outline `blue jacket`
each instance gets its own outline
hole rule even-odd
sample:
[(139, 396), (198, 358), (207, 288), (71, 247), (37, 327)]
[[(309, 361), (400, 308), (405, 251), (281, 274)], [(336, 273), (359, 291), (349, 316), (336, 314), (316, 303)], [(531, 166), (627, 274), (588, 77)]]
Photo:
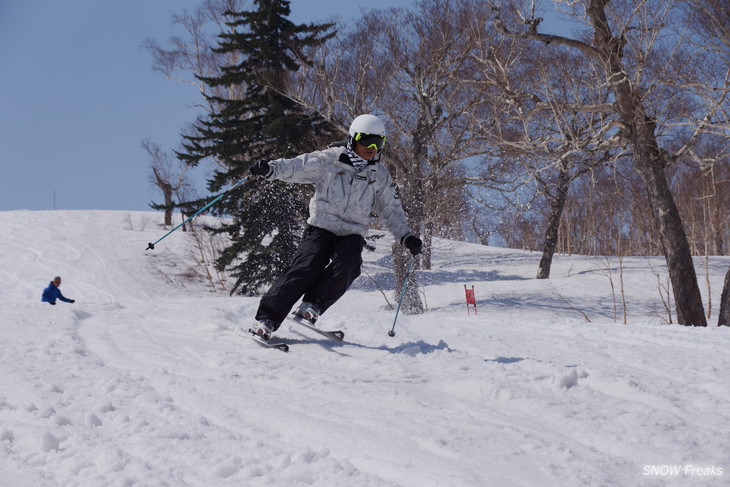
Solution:
[(75, 301), (64, 297), (61, 292), (59, 288), (57, 287), (51, 282), (47, 288), (43, 291), (42, 298), (42, 302), (55, 303), (57, 299), (66, 302), (73, 302)]

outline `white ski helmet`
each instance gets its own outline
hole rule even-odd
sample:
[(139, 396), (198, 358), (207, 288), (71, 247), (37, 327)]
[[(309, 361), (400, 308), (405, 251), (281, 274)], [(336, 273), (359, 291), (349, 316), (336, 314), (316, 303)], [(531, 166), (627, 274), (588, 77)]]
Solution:
[(356, 117), (353, 121), (349, 129), (349, 134), (352, 138), (358, 133), (377, 135), (385, 137), (385, 125), (378, 117), (371, 114), (364, 114)]

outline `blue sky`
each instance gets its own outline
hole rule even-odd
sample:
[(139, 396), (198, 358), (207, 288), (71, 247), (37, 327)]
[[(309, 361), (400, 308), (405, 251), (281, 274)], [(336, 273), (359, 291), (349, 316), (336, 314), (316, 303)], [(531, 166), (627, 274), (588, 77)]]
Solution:
[[(149, 159), (140, 142), (147, 137), (167, 150), (178, 147), (180, 130), (195, 119), (196, 111), (189, 106), (200, 101), (200, 96), (192, 86), (167, 79), (151, 69), (151, 56), (141, 45), (146, 38), (154, 38), (164, 45), (169, 37), (184, 34), (180, 26), (173, 26), (171, 14), (195, 9), (202, 0), (0, 0), (0, 211), (19, 209), (93, 209), (148, 210), (150, 201), (161, 202), (161, 193), (149, 183)], [(299, 22), (327, 21), (332, 17), (357, 20), (362, 8), (409, 7), (413, 0), (291, 0), (292, 20)], [(205, 194), (204, 173), (199, 172), (195, 177), (200, 195)]]
[[(151, 69), (151, 57), (140, 45), (145, 38), (155, 38), (164, 44), (170, 36), (185, 34), (171, 22), (171, 15), (198, 6), (201, 0), (21, 0), (0, 0), (0, 206), (0, 211), (19, 209), (41, 210), (54, 208), (61, 209), (94, 209), (149, 210), (148, 202), (161, 200), (160, 193), (149, 182), (148, 158), (141, 146), (141, 139), (149, 138), (165, 148), (174, 148), (179, 142), (180, 129), (195, 118), (195, 111), (188, 106), (200, 99), (194, 88), (165, 78)], [(362, 1), (322, 0), (292, 0), (292, 19), (296, 22), (324, 21), (333, 15), (345, 19), (358, 16), (360, 7), (381, 8), (412, 5), (410, 0), (372, 0)]]

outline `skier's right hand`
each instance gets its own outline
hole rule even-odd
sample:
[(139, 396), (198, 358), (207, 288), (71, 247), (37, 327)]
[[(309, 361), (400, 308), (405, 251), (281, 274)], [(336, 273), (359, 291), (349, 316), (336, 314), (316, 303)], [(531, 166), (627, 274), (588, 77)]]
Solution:
[(257, 176), (261, 176), (266, 177), (270, 175), (272, 171), (271, 167), (267, 161), (260, 161), (251, 165), (249, 170), (252, 175)]

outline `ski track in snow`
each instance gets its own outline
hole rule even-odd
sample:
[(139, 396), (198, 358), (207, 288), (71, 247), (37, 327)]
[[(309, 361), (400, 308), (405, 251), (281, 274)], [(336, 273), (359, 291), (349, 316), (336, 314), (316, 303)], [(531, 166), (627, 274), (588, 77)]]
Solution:
[[(322, 327), (345, 330), (345, 340), (337, 344), (286, 321), (276, 335), (291, 345), (289, 354), (263, 349), (235, 331), (250, 324), (258, 302), (255, 298), (231, 297), (182, 278), (188, 236), (179, 231), (150, 253), (143, 248), (166, 230), (154, 223), (162, 216), (145, 212), (0, 212), (0, 241), (5, 279), (0, 283), (3, 348), (0, 358), (0, 486), (333, 486), (602, 486), (725, 485), (730, 474), (730, 387), (727, 382), (729, 329), (661, 326), (654, 310), (661, 308), (655, 279), (644, 259), (627, 257), (624, 270), (632, 325), (613, 323), (613, 302), (607, 277), (598, 258), (556, 256), (551, 287), (533, 278), (539, 254), (437, 240), (433, 271), (419, 271), (429, 312), (418, 316), (400, 315), (394, 339), (386, 336), (394, 318), (377, 286), (391, 285), (387, 297), (393, 303), (387, 241), (366, 256), (365, 271), (351, 291), (322, 318)], [(644, 475), (647, 465), (674, 465), (722, 468), (723, 475)], [(52, 307), (40, 302), (40, 292), (55, 274), (63, 277), (62, 293), (78, 302)], [(466, 316), (462, 285), (476, 285), (479, 315)], [(729, 258), (713, 260), (713, 289), (718, 296)], [(592, 317), (589, 324), (557, 296), (556, 292)]]

